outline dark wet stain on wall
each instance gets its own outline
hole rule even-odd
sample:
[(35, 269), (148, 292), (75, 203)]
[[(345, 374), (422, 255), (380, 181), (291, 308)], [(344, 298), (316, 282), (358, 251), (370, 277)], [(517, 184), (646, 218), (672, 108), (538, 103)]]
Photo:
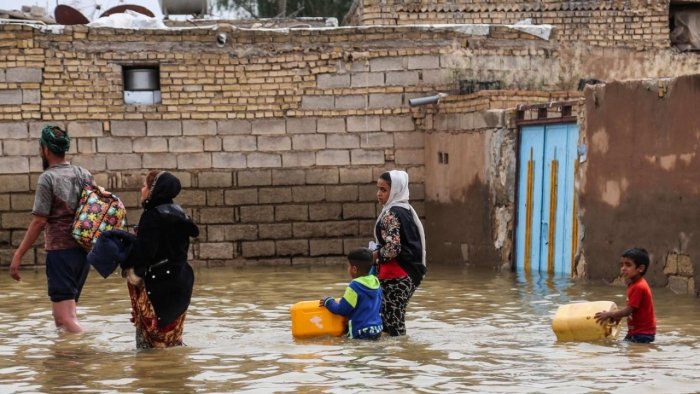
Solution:
[(501, 258), (494, 246), (491, 236), (492, 232), (490, 200), (488, 186), (482, 182), (476, 180), (466, 188), (464, 202), (440, 203), (426, 201), (426, 211), (430, 213), (426, 221), (426, 238), (428, 256), (430, 264), (464, 264), (486, 268), (497, 268)]

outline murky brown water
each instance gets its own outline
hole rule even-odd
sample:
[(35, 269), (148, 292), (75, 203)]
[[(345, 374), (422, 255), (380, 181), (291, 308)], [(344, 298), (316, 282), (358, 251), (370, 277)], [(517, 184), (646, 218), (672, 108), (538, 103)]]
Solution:
[(433, 268), (408, 309), (408, 337), (384, 338), (377, 342), (352, 341), (344, 338), (323, 338), (296, 342), (291, 336), (288, 309), (293, 302), (330, 295), (341, 296), (347, 282), (343, 266), (319, 269), (225, 268), (198, 271), (195, 293), (184, 331), (187, 347), (136, 352), (127, 291), (121, 278), (114, 276), (106, 280), (91, 272), (78, 312), (88, 332), (81, 336), (60, 334), (54, 329), (42, 273), (23, 272), (23, 282), (15, 285), (4, 271), (0, 272), (0, 333), (0, 392), (76, 393), (81, 392), (371, 392), (551, 392), (556, 394), (598, 391), (631, 393), (658, 392), (700, 392), (700, 301), (694, 298), (674, 296), (664, 289), (654, 289), (659, 332), (655, 346), (618, 343), (557, 343), (549, 323), (559, 304), (575, 301), (611, 300), (624, 305), (624, 288), (520, 277), (515, 275)]

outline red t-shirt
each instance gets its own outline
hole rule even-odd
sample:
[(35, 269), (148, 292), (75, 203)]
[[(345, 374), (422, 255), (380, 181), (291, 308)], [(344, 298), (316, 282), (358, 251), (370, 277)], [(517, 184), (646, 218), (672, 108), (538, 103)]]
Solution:
[(651, 290), (646, 280), (643, 277), (628, 285), (627, 290), (627, 305), (635, 309), (633, 313), (627, 317), (628, 331), (629, 335), (643, 334), (656, 335), (656, 322), (653, 303)]

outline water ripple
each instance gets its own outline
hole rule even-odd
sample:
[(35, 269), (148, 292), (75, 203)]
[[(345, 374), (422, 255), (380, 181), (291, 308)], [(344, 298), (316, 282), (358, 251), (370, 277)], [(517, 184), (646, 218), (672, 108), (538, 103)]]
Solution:
[(581, 393), (595, 391), (627, 393), (665, 392), (684, 393), (697, 392), (700, 364), (696, 355), (700, 346), (700, 305), (697, 299), (676, 296), (663, 289), (653, 289), (660, 329), (656, 345), (642, 346), (614, 341), (594, 343), (557, 343), (551, 329), (551, 319), (559, 305), (576, 301), (609, 300), (624, 304), (624, 288), (570, 282), (564, 279), (526, 278), (511, 274), (434, 269), (411, 301), (408, 312), (408, 336), (399, 338), (383, 337), (377, 342), (355, 341), (344, 338), (293, 339), (290, 333), (289, 306), (295, 302), (341, 295), (347, 283), (343, 267), (315, 269), (223, 268), (197, 271), (196, 285), (185, 327), (185, 347), (162, 350), (135, 351), (128, 295), (122, 279), (114, 276), (104, 280), (91, 273), (78, 311), (87, 332), (79, 337), (55, 331), (42, 274), (25, 273), (18, 285), (5, 276), (0, 278), (4, 291), (0, 296), (0, 393), (203, 392), (211, 393), (326, 392), (356, 393), (379, 392)]

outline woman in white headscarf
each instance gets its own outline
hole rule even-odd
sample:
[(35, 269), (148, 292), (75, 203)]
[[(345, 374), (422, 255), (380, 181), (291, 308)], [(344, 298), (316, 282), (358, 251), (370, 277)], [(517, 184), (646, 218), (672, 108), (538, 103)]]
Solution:
[(377, 181), (377, 199), (383, 207), (375, 226), (375, 239), (379, 247), (373, 254), (378, 266), (378, 274), (383, 292), (382, 317), (384, 328), (391, 336), (405, 335), (405, 313), (408, 302), (425, 275), (426, 269), (425, 235), (421, 221), (409, 202), (408, 175), (405, 171), (394, 170), (382, 174)]

